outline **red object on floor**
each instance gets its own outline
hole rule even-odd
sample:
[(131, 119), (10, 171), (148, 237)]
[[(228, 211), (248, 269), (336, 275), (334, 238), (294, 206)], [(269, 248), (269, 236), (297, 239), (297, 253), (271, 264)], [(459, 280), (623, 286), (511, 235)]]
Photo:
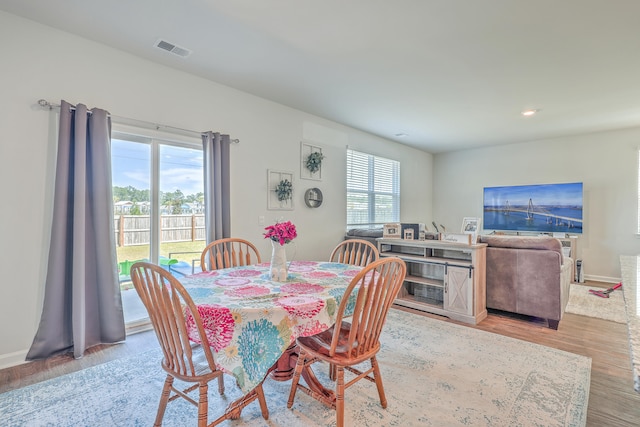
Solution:
[(618, 284), (603, 291), (590, 289), (589, 292), (594, 295), (603, 298), (609, 298), (609, 294), (619, 288), (622, 287), (622, 282), (619, 282)]

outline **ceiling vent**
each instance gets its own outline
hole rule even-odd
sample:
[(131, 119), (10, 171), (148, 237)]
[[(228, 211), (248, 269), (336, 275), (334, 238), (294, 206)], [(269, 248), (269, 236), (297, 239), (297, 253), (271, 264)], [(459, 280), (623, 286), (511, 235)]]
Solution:
[(184, 58), (188, 56), (192, 53), (190, 50), (183, 48), (171, 43), (161, 39), (160, 39), (155, 43), (155, 47), (166, 51), (181, 57)]

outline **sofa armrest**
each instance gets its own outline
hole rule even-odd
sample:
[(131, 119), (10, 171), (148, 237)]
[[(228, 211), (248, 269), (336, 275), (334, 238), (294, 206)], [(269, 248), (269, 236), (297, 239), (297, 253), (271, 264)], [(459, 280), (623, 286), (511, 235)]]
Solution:
[(568, 257), (564, 257), (563, 264), (561, 268), (560, 287), (561, 285), (561, 306), (560, 319), (565, 311), (569, 296), (570, 286), (573, 280), (572, 276), (573, 268), (573, 259)]

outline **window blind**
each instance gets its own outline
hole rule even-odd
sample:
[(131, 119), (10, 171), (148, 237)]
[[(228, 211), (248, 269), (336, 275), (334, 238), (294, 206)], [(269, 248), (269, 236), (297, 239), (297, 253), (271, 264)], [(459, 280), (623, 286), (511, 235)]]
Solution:
[(400, 212), (400, 163), (397, 161), (352, 150), (347, 150), (347, 227), (373, 227), (392, 222), (399, 222)]

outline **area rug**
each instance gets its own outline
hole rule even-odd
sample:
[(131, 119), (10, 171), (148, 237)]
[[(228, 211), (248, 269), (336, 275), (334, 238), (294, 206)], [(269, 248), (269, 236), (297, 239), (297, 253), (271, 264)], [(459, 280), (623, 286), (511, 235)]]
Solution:
[[(585, 426), (590, 380), (591, 359), (562, 351), (397, 310), (391, 310), (381, 339), (382, 347), (379, 358), (388, 404), (386, 410), (380, 407), (375, 385), (367, 381), (359, 381), (346, 392), (345, 426)], [(128, 358), (124, 358), (0, 395), (0, 419), (3, 426), (149, 426), (153, 424), (164, 376), (159, 366), (160, 352), (156, 349)], [(286, 408), (290, 382), (267, 380), (264, 385), (270, 416), (268, 422), (262, 418), (256, 401), (243, 410), (241, 420), (223, 422), (222, 426), (335, 426), (335, 412), (298, 391), (292, 410)], [(180, 399), (168, 405), (163, 426), (196, 425), (196, 408)], [(221, 413), (226, 405), (240, 395), (231, 377), (225, 376), (227, 389), (223, 397), (218, 396), (216, 385), (210, 387), (210, 419)], [(320, 380), (329, 385), (327, 365), (316, 370)]]
[(621, 288), (609, 294), (609, 298), (602, 298), (589, 293), (589, 289), (605, 290), (600, 288), (577, 284), (570, 284), (570, 291), (569, 300), (566, 307), (565, 312), (591, 317), (604, 319), (619, 323), (626, 323), (625, 307), (623, 293)]

